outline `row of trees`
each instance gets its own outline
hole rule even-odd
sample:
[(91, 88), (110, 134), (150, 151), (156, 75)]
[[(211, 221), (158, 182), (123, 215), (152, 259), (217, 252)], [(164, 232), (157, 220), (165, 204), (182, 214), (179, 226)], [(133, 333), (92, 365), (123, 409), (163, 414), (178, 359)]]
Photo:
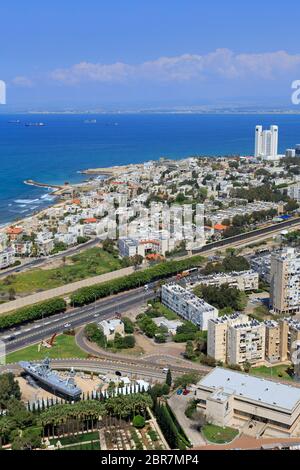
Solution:
[(143, 271), (134, 273), (124, 277), (89, 287), (80, 289), (71, 295), (71, 304), (74, 306), (82, 306), (93, 302), (98, 299), (124, 291), (130, 290), (155, 281), (165, 278), (192, 267), (197, 267), (202, 264), (203, 258), (200, 256), (196, 256), (185, 260), (164, 262)]
[(0, 317), (0, 329), (4, 328), (8, 328), (13, 326), (27, 322), (36, 320), (44, 317), (48, 317), (65, 311), (66, 309), (66, 303), (64, 299), (60, 298), (57, 298), (49, 300), (37, 304), (19, 309), (12, 313), (4, 315)]
[[(80, 289), (71, 295), (71, 306), (82, 306), (93, 302), (98, 299), (127, 290), (133, 289), (154, 281), (165, 278), (189, 268), (201, 265), (203, 258), (200, 256), (195, 256), (187, 260), (163, 262), (143, 271), (134, 273), (130, 275), (121, 278), (106, 282), (93, 286)], [(9, 328), (16, 325), (61, 313), (66, 310), (66, 303), (64, 299), (60, 298), (55, 298), (30, 306), (19, 309), (6, 315), (1, 316), (0, 321), (0, 329)]]

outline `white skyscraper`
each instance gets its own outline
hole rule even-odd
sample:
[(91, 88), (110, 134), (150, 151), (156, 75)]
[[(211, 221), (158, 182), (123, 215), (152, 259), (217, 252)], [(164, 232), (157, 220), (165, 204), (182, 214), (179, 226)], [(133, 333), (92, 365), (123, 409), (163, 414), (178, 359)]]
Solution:
[(255, 135), (255, 158), (262, 158), (266, 160), (276, 160), (281, 157), (278, 154), (278, 126), (270, 126), (270, 130), (263, 130), (262, 126), (256, 126)]

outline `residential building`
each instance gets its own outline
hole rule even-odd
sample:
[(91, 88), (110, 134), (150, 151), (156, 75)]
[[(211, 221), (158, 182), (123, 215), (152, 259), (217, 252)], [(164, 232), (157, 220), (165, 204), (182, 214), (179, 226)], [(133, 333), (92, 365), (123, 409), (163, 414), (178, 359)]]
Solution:
[(11, 242), (15, 240), (20, 240), (20, 239), (22, 236), (23, 232), (23, 228), (19, 227), (9, 227), (6, 231), (7, 236), (8, 234), (9, 239)]
[(44, 232), (39, 232), (36, 237), (35, 241), (37, 246), (38, 252), (39, 255), (43, 256), (47, 256), (53, 251), (54, 247), (54, 241), (53, 236), (51, 232), (46, 231)]
[(200, 284), (208, 286), (214, 286), (218, 287), (224, 284), (228, 284), (230, 287), (234, 287), (242, 291), (250, 291), (257, 290), (259, 286), (259, 277), (258, 273), (252, 270), (247, 271), (239, 272), (224, 273), (220, 273), (207, 276), (203, 276), (197, 279), (197, 284)]
[(289, 186), (287, 190), (287, 194), (290, 198), (294, 199), (298, 202), (300, 202), (300, 185), (298, 182), (297, 184)]
[(235, 324), (229, 327), (228, 332), (227, 361), (229, 364), (242, 365), (246, 362), (255, 365), (264, 362), (265, 358), (265, 325), (257, 320), (251, 320), (245, 323)]
[(199, 381), (195, 388), (195, 398), (199, 401), (198, 408), (204, 412), (208, 422), (223, 427), (227, 426), (242, 429), (248, 424), (256, 425), (260, 434), (290, 437), (297, 435), (299, 431), (300, 417), (300, 388), (248, 375), (227, 369), (216, 368)]
[(280, 326), (278, 322), (272, 320), (264, 321), (265, 329), (265, 357), (267, 361), (271, 362), (279, 362), (281, 359), (281, 349), (280, 345), (281, 343)]
[(108, 342), (109, 341), (113, 341), (117, 332), (119, 334), (122, 336), (126, 335), (125, 334), (124, 327), (124, 323), (119, 319), (113, 319), (109, 320), (104, 320), (98, 323), (98, 327), (102, 330)]
[(32, 241), (28, 240), (24, 241), (25, 240), (17, 241), (17, 240), (13, 242), (12, 243), (11, 245), (13, 249), (16, 256), (30, 256), (32, 251), (33, 245)]
[(208, 326), (208, 321), (211, 319), (216, 319), (218, 316), (218, 311), (217, 309), (180, 286), (176, 284), (169, 284), (167, 285), (163, 285), (161, 291), (161, 297), (162, 303), (186, 320), (190, 321), (199, 327), (200, 330), (206, 331)]
[(255, 133), (255, 158), (262, 158), (265, 160), (275, 160), (279, 158), (278, 153), (278, 126), (271, 126), (269, 130), (263, 130), (262, 126), (256, 126)]
[(248, 322), (249, 318), (247, 315), (237, 313), (230, 316), (225, 316), (214, 319), (208, 321), (207, 351), (208, 356), (213, 358), (217, 361), (227, 363), (228, 349), (228, 331), (229, 327), (234, 325)]
[(184, 323), (179, 320), (168, 320), (167, 318), (163, 317), (156, 317), (158, 318), (153, 318), (154, 323), (159, 327), (162, 327), (168, 330), (168, 333), (173, 336), (176, 334), (177, 328), (183, 325), (183, 324)]
[(12, 265), (15, 261), (15, 257), (14, 250), (10, 247), (7, 248), (0, 252), (0, 269), (4, 269)]
[(274, 313), (288, 315), (295, 314), (300, 312), (300, 256), (296, 253), (295, 249), (290, 247), (284, 249), (277, 253), (273, 253), (271, 257), (271, 275), (270, 306), (274, 311)]
[(122, 238), (118, 240), (119, 252), (121, 256), (122, 257), (131, 257), (135, 256), (138, 252), (138, 241), (134, 239), (128, 238)]

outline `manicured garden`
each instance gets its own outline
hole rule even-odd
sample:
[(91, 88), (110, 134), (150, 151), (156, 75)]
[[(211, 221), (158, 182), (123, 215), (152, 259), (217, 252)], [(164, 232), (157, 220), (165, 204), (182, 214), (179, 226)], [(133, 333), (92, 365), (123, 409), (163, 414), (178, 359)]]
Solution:
[(221, 444), (229, 443), (238, 435), (238, 431), (235, 429), (227, 427), (221, 427), (214, 425), (210, 424), (206, 424), (202, 429), (202, 433), (206, 440), (212, 443)]

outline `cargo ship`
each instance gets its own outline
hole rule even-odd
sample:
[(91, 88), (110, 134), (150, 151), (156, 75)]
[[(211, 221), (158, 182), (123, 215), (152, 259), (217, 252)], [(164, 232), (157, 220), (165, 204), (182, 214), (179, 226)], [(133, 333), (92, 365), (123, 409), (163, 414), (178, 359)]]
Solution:
[(45, 123), (41, 122), (28, 122), (30, 123), (25, 123), (25, 126), (28, 127), (41, 127), (45, 126)]
[(24, 371), (34, 379), (38, 385), (50, 391), (54, 394), (63, 398), (71, 400), (79, 400), (82, 392), (82, 390), (75, 384), (74, 377), (75, 374), (73, 370), (70, 371), (69, 376), (65, 379), (61, 377), (51, 370), (50, 363), (50, 359), (46, 358), (40, 363), (36, 363), (24, 361), (19, 362), (19, 364), (24, 370)]

